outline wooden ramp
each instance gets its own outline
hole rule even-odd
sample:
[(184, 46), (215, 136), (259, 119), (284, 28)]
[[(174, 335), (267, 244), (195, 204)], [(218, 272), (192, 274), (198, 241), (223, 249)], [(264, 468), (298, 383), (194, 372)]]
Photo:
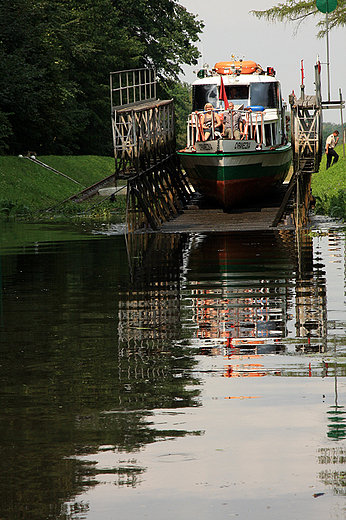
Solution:
[[(175, 218), (162, 224), (159, 231), (165, 233), (197, 233), (214, 232), (245, 231), (283, 229), (294, 229), (294, 222), (291, 214), (290, 203), (285, 207), (285, 213), (281, 209), (289, 185), (285, 183), (279, 188), (273, 190), (267, 200), (262, 200), (247, 207), (226, 211), (203, 198), (198, 193), (192, 198), (190, 204)], [(277, 215), (282, 211), (283, 218), (277, 223)]]

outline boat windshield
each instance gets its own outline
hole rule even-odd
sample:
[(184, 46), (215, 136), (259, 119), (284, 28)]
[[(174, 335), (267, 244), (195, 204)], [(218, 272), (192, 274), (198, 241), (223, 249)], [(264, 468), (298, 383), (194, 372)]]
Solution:
[(216, 84), (205, 84), (203, 85), (193, 85), (193, 111), (203, 110), (206, 103), (211, 103), (216, 108), (218, 101), (218, 89)]
[[(219, 106), (219, 102), (218, 87), (216, 84), (203, 84), (201, 85), (193, 85), (193, 111), (203, 110), (206, 103), (211, 103), (215, 108)], [(228, 101), (233, 101), (235, 105), (240, 104), (248, 105), (248, 97), (249, 87), (246, 85), (241, 85), (231, 86), (225, 85), (225, 88)]]
[(252, 83), (250, 92), (251, 106), (257, 106), (259, 105), (265, 108), (279, 108), (279, 98), (280, 100), (279, 91), (279, 83), (275, 82), (271, 82), (269, 83)]

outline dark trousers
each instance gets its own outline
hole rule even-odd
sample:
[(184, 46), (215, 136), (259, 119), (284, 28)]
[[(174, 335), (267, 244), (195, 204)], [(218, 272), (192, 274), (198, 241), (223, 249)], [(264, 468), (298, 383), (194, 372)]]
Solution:
[(327, 158), (327, 162), (326, 169), (328, 169), (331, 165), (332, 159), (334, 156), (333, 165), (336, 164), (339, 158), (339, 156), (334, 149), (332, 149), (328, 148)]

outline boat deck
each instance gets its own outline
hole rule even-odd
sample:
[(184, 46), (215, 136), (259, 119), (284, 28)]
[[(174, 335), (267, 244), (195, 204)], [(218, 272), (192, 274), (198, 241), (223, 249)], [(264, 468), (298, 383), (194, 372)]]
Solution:
[(191, 233), (217, 232), (238, 231), (270, 230), (277, 229), (294, 229), (294, 223), (289, 210), (287, 215), (279, 223), (276, 227), (273, 227), (273, 223), (283, 200), (288, 186), (286, 182), (283, 185), (272, 191), (267, 200), (263, 199), (246, 207), (226, 211), (211, 202), (207, 200), (197, 193), (193, 196), (190, 203), (178, 217), (162, 224), (159, 232), (170, 233), (182, 233), (186, 232)]

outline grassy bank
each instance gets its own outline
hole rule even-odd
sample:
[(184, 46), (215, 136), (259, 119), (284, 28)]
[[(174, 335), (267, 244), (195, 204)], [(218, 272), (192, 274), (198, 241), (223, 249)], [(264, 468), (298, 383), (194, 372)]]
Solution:
[(318, 214), (322, 214), (330, 216), (334, 218), (340, 218), (346, 220), (346, 161), (343, 157), (343, 148), (341, 144), (335, 148), (339, 156), (339, 160), (337, 164), (326, 170), (326, 154), (323, 156), (320, 167), (319, 172), (313, 174), (312, 179), (312, 193), (316, 198), (316, 203), (315, 212)]
[[(64, 174), (77, 182), (75, 182), (42, 167), (25, 158), (0, 156), (0, 218), (51, 219), (69, 218), (80, 215), (97, 218), (104, 217), (109, 218), (112, 214), (125, 215), (125, 196), (118, 196), (115, 203), (106, 201), (99, 205), (102, 199), (95, 197), (82, 204), (70, 203), (60, 203), (83, 189), (110, 175), (114, 172), (114, 161), (113, 157), (87, 156), (39, 156), (39, 160)], [(339, 155), (339, 160), (337, 164), (326, 170), (326, 154), (322, 159), (319, 172), (312, 175), (312, 192), (316, 199), (315, 212), (346, 220), (346, 161), (343, 157), (343, 148), (340, 144), (336, 149)], [(55, 208), (50, 212), (46, 212), (50, 208)]]
[[(11, 217), (24, 218), (56, 218), (78, 214), (90, 210), (99, 201), (95, 197), (89, 201), (81, 204), (71, 203), (60, 204), (64, 200), (85, 188), (114, 173), (114, 158), (110, 157), (90, 156), (43, 156), (37, 157), (40, 161), (61, 172), (75, 182), (34, 163), (26, 158), (0, 156), (0, 216), (7, 218)], [(95, 215), (108, 213), (115, 210), (117, 204), (123, 208), (124, 204), (123, 196), (118, 202), (99, 205), (89, 213)], [(47, 213), (48, 208), (55, 208), (53, 212)]]

